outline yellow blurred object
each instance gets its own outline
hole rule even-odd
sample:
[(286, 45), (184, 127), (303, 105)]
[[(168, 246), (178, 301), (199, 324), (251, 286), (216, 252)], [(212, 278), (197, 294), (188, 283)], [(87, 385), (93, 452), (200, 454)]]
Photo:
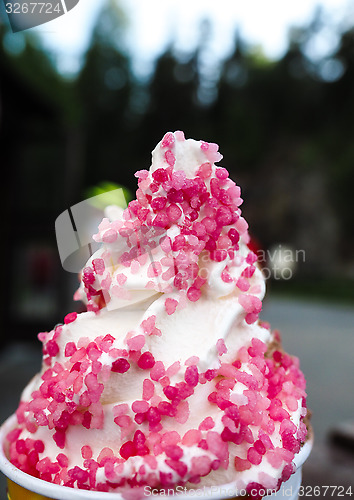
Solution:
[(47, 497), (45, 497), (39, 494), (30, 491), (15, 483), (9, 479), (7, 479), (8, 489), (8, 500), (54, 500)]

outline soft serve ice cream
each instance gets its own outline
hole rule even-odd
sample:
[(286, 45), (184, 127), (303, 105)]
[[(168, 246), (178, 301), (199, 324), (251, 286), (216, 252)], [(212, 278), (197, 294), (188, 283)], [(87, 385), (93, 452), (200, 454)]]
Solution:
[(11, 461), (20, 469), (41, 479), (70, 487), (103, 491), (124, 491), (133, 488), (143, 497), (144, 487), (164, 488), (178, 486), (197, 487), (234, 482), (235, 489), (245, 489), (257, 499), (262, 489), (278, 488), (294, 471), (293, 461), (306, 437), (305, 381), (297, 360), (283, 351), (278, 334), (258, 320), (265, 289), (264, 280), (255, 255), (248, 247), (248, 226), (241, 214), (241, 189), (230, 179), (226, 169), (214, 165), (222, 158), (216, 144), (185, 139), (182, 131), (166, 134), (153, 153), (151, 169), (137, 172), (139, 186), (136, 198), (124, 211), (110, 210), (93, 238), (102, 244), (83, 269), (81, 284), (75, 296), (87, 304), (87, 312), (68, 314), (61, 325), (38, 336), (43, 343), (43, 362), (41, 371), (24, 390), (17, 413), (18, 426), (8, 435)]

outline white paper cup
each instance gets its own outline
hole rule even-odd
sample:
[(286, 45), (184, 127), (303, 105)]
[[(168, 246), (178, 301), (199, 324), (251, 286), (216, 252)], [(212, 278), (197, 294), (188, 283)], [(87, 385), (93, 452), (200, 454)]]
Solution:
[[(8, 500), (124, 500), (124, 497), (119, 493), (109, 493), (94, 491), (89, 491), (71, 488), (50, 483), (34, 477), (23, 472), (17, 468), (8, 460), (6, 455), (7, 451), (6, 435), (16, 426), (16, 415), (11, 415), (0, 428), (0, 469), (7, 478), (8, 486)], [(309, 455), (312, 447), (312, 440), (308, 440), (304, 445), (296, 456), (294, 460), (296, 467), (296, 472), (283, 484), (278, 492), (265, 496), (264, 498), (274, 499), (285, 498), (288, 500), (297, 500), (302, 476), (302, 466)], [(212, 487), (198, 488), (188, 491), (184, 491), (175, 495), (180, 500), (190, 499), (215, 500), (239, 498), (235, 496), (244, 492), (236, 492), (233, 482), (228, 484)], [(146, 497), (157, 498), (169, 498), (174, 495), (164, 495), (146, 491)]]

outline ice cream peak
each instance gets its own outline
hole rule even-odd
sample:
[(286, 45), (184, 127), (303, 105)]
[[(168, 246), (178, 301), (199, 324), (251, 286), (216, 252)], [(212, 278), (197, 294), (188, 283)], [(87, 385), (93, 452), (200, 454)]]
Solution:
[(222, 159), (216, 144), (184, 138), (183, 132), (168, 132), (153, 151), (150, 171), (143, 170), (138, 172), (139, 186), (136, 199), (129, 204), (121, 219), (115, 220), (104, 219), (95, 240), (103, 243), (101, 251), (93, 257), (84, 270), (80, 298), (86, 298), (89, 310), (96, 310), (104, 302), (110, 310), (146, 299), (158, 293), (175, 293), (177, 297), (166, 299), (166, 307), (171, 313), (178, 306), (183, 307), (185, 298), (195, 303), (202, 295), (217, 297), (226, 296), (236, 291), (239, 302), (246, 311), (246, 322), (251, 323), (256, 321), (260, 310), (264, 287), (263, 278), (255, 266), (256, 256), (248, 248), (248, 226), (239, 209), (241, 204), (240, 189), (230, 178), (227, 170), (214, 164)]
[(43, 364), (41, 372), (32, 380), (23, 393), (17, 414), (18, 426), (9, 435), (11, 461), (22, 470), (45, 480), (72, 487), (108, 491), (133, 487), (140, 499), (143, 486), (163, 487), (222, 484), (233, 481), (237, 488), (258, 492), (262, 488), (277, 488), (293, 472), (293, 460), (306, 436), (305, 382), (297, 361), (282, 350), (279, 335), (257, 320), (264, 291), (264, 279), (256, 264), (256, 257), (248, 248), (247, 224), (241, 215), (240, 190), (224, 170), (213, 163), (221, 159), (217, 145), (201, 141), (185, 140), (182, 132), (167, 133), (153, 152), (151, 171), (138, 171), (139, 186), (136, 199), (121, 213), (111, 210), (110, 217), (103, 220), (95, 237), (102, 245), (85, 266), (77, 298), (86, 299), (88, 311), (80, 314), (69, 313), (62, 324), (38, 336), (43, 343)]

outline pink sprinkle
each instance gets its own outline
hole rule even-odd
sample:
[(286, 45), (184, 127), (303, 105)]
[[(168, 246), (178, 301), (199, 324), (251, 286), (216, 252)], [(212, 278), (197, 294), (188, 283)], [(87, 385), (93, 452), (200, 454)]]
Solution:
[(236, 228), (240, 235), (244, 234), (247, 230), (248, 228), (248, 224), (244, 218), (242, 217), (240, 217), (237, 221), (235, 225)]
[(131, 441), (127, 441), (121, 446), (120, 451), (120, 455), (126, 460), (131, 456), (133, 456), (137, 454), (137, 451), (135, 446), (133, 442)]
[(167, 132), (162, 140), (161, 145), (162, 149), (163, 148), (172, 146), (174, 144), (175, 140), (173, 133), (169, 132), (168, 133)]
[(151, 352), (147, 351), (143, 353), (138, 360), (137, 365), (138, 363), (139, 368), (144, 369), (150, 369), (154, 366), (155, 362), (154, 356), (153, 356)]
[(64, 449), (65, 445), (65, 432), (61, 430), (58, 430), (54, 433), (53, 438), (53, 439), (59, 448)]
[(178, 301), (174, 299), (168, 298), (165, 301), (165, 308), (168, 315), (172, 315), (175, 311), (178, 305)]
[(188, 401), (182, 400), (179, 404), (177, 408), (177, 412), (175, 416), (176, 421), (180, 424), (185, 424), (187, 421), (190, 414)]
[(132, 409), (134, 412), (135, 413), (144, 413), (148, 411), (149, 409), (149, 404), (145, 401), (141, 400), (137, 400), (132, 403)]
[(83, 446), (82, 446), (81, 450), (81, 454), (84, 459), (88, 459), (92, 458), (93, 454), (91, 447), (87, 445)]
[(120, 415), (114, 418), (114, 422), (119, 426), (123, 428), (128, 428), (130, 425), (132, 421), (130, 417), (127, 415)]
[(173, 167), (175, 165), (176, 159), (172, 151), (169, 150), (165, 152), (165, 159), (168, 164)]
[(242, 292), (245, 292), (249, 290), (250, 286), (249, 282), (246, 277), (241, 277), (237, 280), (236, 285)]
[(98, 275), (102, 275), (105, 269), (105, 267), (104, 260), (100, 258), (97, 258), (92, 261), (92, 262), (94, 269), (94, 270)]
[(150, 376), (152, 380), (157, 381), (162, 377), (165, 375), (165, 369), (163, 364), (161, 361), (157, 361), (152, 368), (150, 372)]
[(246, 312), (251, 313), (258, 313), (260, 312), (262, 307), (262, 303), (260, 299), (257, 297), (251, 295), (245, 294), (241, 294), (238, 299), (240, 305), (244, 308)]
[(159, 212), (154, 219), (152, 223), (152, 226), (157, 227), (166, 228), (164, 227), (168, 226), (169, 222), (168, 216), (163, 212)]
[(127, 340), (127, 344), (129, 348), (129, 349), (138, 351), (141, 350), (145, 343), (145, 339), (144, 335), (137, 335)]
[(167, 465), (177, 472), (178, 475), (183, 478), (186, 474), (188, 470), (187, 466), (184, 462), (167, 459), (166, 458), (165, 462)]
[(197, 176), (202, 177), (200, 178), (206, 179), (210, 177), (212, 173), (212, 168), (210, 163), (208, 162), (204, 163), (199, 167), (199, 168), (197, 172)]
[(240, 458), (241, 457), (235, 456), (235, 466), (236, 470), (241, 472), (242, 471), (247, 470), (251, 468), (251, 464), (248, 460)]
[(167, 207), (166, 212), (168, 219), (172, 222), (179, 220), (182, 215), (182, 211), (177, 205), (172, 203)]
[(216, 168), (215, 174), (218, 179), (225, 180), (229, 175), (229, 171), (228, 173), (227, 169), (219, 167), (220, 168)]
[(168, 175), (167, 171), (163, 168), (159, 168), (152, 173), (152, 176), (155, 182), (162, 183), (167, 181), (168, 179)]
[(130, 367), (130, 365), (128, 361), (124, 358), (119, 358), (112, 363), (112, 366), (111, 371), (113, 372), (120, 373), (124, 373), (128, 371)]
[(146, 334), (151, 335), (155, 327), (156, 315), (152, 315), (147, 318), (147, 319), (142, 321), (141, 326)]
[(21, 429), (14, 429), (8, 433), (6, 437), (9, 442), (11, 443), (16, 441), (20, 435), (22, 431)]
[(199, 360), (200, 360), (198, 356), (192, 356), (186, 360), (184, 364), (187, 366), (195, 365), (198, 364)]
[(165, 395), (168, 399), (173, 400), (177, 398), (178, 394), (178, 389), (175, 387), (169, 385), (165, 387), (164, 387), (163, 391)]
[(199, 430), (204, 431), (212, 429), (215, 425), (214, 420), (210, 417), (206, 417), (200, 424), (198, 428)]
[(192, 302), (196, 302), (201, 296), (201, 290), (196, 288), (192, 286), (188, 289), (187, 294), (188, 299)]
[(197, 386), (199, 378), (198, 370), (196, 366), (194, 365), (187, 367), (184, 378), (185, 378), (186, 383), (190, 386), (193, 387)]
[(183, 437), (182, 442), (183, 445), (188, 446), (192, 446), (196, 444), (198, 444), (202, 437), (202, 434), (200, 430), (194, 429), (190, 429), (192, 430), (187, 431)]
[(116, 277), (117, 281), (120, 286), (123, 286), (124, 284), (127, 280), (127, 276), (126, 276), (122, 273), (118, 273)]
[(277, 350), (273, 352), (273, 358), (275, 362), (280, 363), (282, 360), (283, 355), (282, 354), (280, 351)]
[(246, 261), (247, 263), (252, 265), (253, 264), (257, 261), (257, 257), (255, 253), (251, 251), (247, 254)]
[(150, 379), (144, 379), (143, 384), (143, 393), (142, 395), (143, 399), (147, 401), (153, 397), (155, 389), (155, 387), (153, 383)]
[(161, 440), (161, 445), (162, 449), (165, 449), (166, 447), (178, 445), (176, 444), (180, 442), (180, 436), (178, 432), (176, 431), (168, 431), (163, 434)]
[(182, 131), (175, 131), (174, 136), (175, 134), (176, 139), (179, 141), (184, 141), (185, 139), (184, 132)]
[(167, 201), (166, 197), (155, 197), (151, 202), (151, 207), (155, 210), (162, 210), (165, 206)]
[(141, 171), (137, 171), (134, 175), (136, 177), (143, 180), (143, 179), (147, 179), (148, 175), (149, 177), (149, 172), (146, 170), (139, 170)]
[(227, 348), (223, 339), (221, 338), (217, 340), (216, 346), (218, 353), (218, 355), (221, 356), (226, 353), (227, 353)]
[(183, 449), (176, 445), (169, 445), (164, 448), (164, 451), (168, 457), (174, 460), (180, 460), (183, 456)]
[(228, 236), (230, 239), (233, 245), (237, 244), (239, 240), (239, 234), (235, 228), (231, 228), (228, 232)]
[(68, 342), (65, 347), (65, 356), (67, 357), (71, 357), (76, 351), (76, 347), (74, 342)]
[(103, 234), (102, 238), (103, 242), (108, 243), (112, 243), (117, 240), (118, 235), (117, 231), (116, 231), (113, 229), (109, 229)]
[(72, 312), (72, 313), (67, 314), (64, 319), (64, 323), (67, 324), (68, 324), (76, 320), (77, 316), (77, 314), (76, 312)]
[(113, 407), (113, 412), (114, 416), (117, 416), (126, 414), (129, 410), (129, 405), (125, 403), (121, 403), (123, 404), (119, 404)]
[(68, 457), (64, 454), (63, 453), (59, 453), (56, 458), (57, 460), (57, 461), (61, 467), (68, 467), (69, 463)]
[(210, 471), (212, 467), (212, 464), (210, 458), (206, 456), (200, 456), (198, 457), (194, 457), (192, 458), (191, 467), (191, 471), (192, 477), (196, 476), (197, 478), (199, 477), (206, 476)]
[(266, 452), (266, 448), (264, 444), (261, 440), (256, 440), (254, 444), (254, 448), (260, 455), (264, 455)]
[(257, 321), (258, 317), (258, 313), (249, 313), (245, 315), (245, 320), (247, 324), (251, 324)]
[(46, 345), (46, 349), (49, 356), (52, 357), (56, 356), (57, 355), (59, 351), (59, 347), (57, 343), (53, 340), (49, 340)]
[(146, 414), (147, 419), (149, 422), (151, 426), (155, 426), (157, 424), (161, 421), (161, 416), (159, 411), (158, 408), (154, 407), (151, 406), (148, 410)]
[(171, 378), (179, 372), (181, 366), (180, 361), (175, 361), (173, 364), (168, 367), (166, 371), (166, 375)]
[(262, 459), (262, 455), (256, 451), (257, 450), (253, 447), (250, 447), (248, 450), (247, 454), (247, 458), (250, 463), (255, 465), (259, 465), (261, 463)]

